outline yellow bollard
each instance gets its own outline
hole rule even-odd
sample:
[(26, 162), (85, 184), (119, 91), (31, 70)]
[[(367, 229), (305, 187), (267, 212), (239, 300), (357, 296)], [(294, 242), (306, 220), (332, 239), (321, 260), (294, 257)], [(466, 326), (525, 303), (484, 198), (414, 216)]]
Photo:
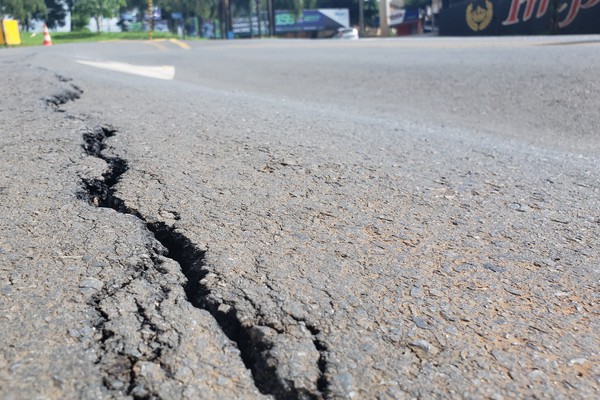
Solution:
[(18, 21), (14, 20), (10, 20), (2, 19), (0, 26), (0, 44), (5, 44), (9, 46), (14, 45), (20, 45), (21, 41), (18, 24)]

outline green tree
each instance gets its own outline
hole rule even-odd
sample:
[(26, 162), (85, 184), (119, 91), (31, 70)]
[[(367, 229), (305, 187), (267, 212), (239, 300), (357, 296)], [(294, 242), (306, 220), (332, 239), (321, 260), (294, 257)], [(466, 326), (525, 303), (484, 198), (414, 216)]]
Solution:
[(75, 2), (74, 8), (74, 12), (82, 16), (88, 16), (93, 18), (96, 22), (98, 32), (102, 32), (102, 18), (111, 18), (117, 16), (120, 8), (126, 6), (126, 0), (79, 0)]
[(38, 12), (33, 15), (33, 18), (43, 20), (50, 29), (54, 29), (65, 25), (65, 20), (67, 12), (65, 8), (65, 3), (61, 0), (45, 0), (46, 12), (42, 13)]
[(30, 26), (32, 17), (37, 14), (46, 15), (47, 9), (44, 0), (0, 0), (0, 16), (9, 16), (19, 21), (19, 22), (24, 30), (28, 30)]
[[(158, 0), (157, 6), (161, 7), (164, 13), (168, 14), (175, 12), (182, 13), (184, 20), (188, 22), (188, 18), (199, 17), (204, 20), (210, 19), (221, 18), (221, 14), (224, 10), (228, 10), (228, 4), (222, 0)], [(136, 0), (128, 0), (131, 1), (138, 1)], [(223, 17), (227, 17), (224, 14)]]
[(273, 6), (274, 10), (285, 10), (290, 11), (297, 16), (301, 15), (303, 10), (313, 8), (317, 6), (318, 2), (317, 0), (273, 0)]
[(71, 30), (74, 31), (79, 31), (86, 30), (91, 16), (87, 15), (81, 14), (77, 12), (77, 9), (73, 8), (73, 10), (71, 13)]
[(404, 0), (404, 7), (407, 8), (414, 8), (425, 9), (426, 7), (431, 5), (432, 1), (430, 0)]
[[(216, 11), (218, 8), (218, 1), (214, 0), (162, 0), (157, 3), (157, 6), (161, 7), (165, 11), (169, 13), (174, 12), (181, 12), (185, 18), (197, 16), (204, 18), (210, 18), (216, 15)], [(129, 0), (133, 2), (138, 0)]]
[[(348, 8), (350, 15), (350, 25), (358, 25), (359, 21), (359, 4), (358, 0), (316, 0), (316, 4), (318, 8)], [(370, 25), (374, 25), (374, 18), (378, 15), (379, 3), (377, 0), (364, 0), (364, 14), (365, 24)]]

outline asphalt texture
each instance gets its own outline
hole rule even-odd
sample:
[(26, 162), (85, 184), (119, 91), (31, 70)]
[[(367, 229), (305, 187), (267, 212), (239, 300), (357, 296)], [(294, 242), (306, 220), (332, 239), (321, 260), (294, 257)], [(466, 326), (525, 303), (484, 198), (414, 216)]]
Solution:
[[(600, 393), (600, 180), (598, 175), (600, 147), (600, 39), (592, 37), (366, 40), (349, 42), (284, 40), (205, 42), (127, 42), (0, 50), (0, 398), (57, 398), (216, 398), (339, 399), (385, 398), (596, 399)], [(95, 68), (76, 61), (109, 61), (148, 66), (174, 65), (175, 80), (161, 80)]]

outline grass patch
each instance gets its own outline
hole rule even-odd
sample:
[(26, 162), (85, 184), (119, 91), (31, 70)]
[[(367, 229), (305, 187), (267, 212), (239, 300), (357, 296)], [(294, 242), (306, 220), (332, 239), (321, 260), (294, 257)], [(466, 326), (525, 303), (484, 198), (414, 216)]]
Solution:
[[(69, 43), (94, 42), (118, 40), (148, 40), (148, 32), (106, 32), (102, 33), (84, 32), (58, 32), (54, 33), (50, 33), (53, 45)], [(21, 32), (21, 36), (22, 46), (34, 46), (43, 44), (43, 33), (37, 33)], [(178, 38), (175, 34), (159, 32), (153, 32), (153, 39), (174, 38)]]

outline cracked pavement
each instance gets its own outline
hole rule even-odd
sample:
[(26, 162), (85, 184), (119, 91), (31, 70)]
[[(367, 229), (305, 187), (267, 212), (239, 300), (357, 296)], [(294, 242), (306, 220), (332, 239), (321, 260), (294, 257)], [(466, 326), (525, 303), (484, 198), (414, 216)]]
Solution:
[(78, 198), (82, 179), (100, 176), (106, 167), (101, 160), (85, 155), (81, 146), (84, 120), (68, 117), (45, 104), (39, 93), (69, 91), (70, 83), (60, 83), (54, 74), (34, 67), (17, 67), (3, 66), (10, 75), (35, 83), (30, 86), (19, 86), (19, 95), (1, 112), (11, 118), (12, 129), (2, 129), (2, 232), (0, 250), (2, 280), (0, 354), (0, 391), (5, 399), (34, 398), (111, 398), (115, 397), (206, 398), (261, 397), (239, 357), (239, 351), (223, 333), (209, 314), (192, 306), (187, 300), (183, 288), (185, 279), (178, 264), (164, 257), (164, 249), (137, 218), (106, 209), (92, 207)]
[[(402, 41), (349, 44), (314, 42), (224, 44), (200, 43), (188, 53), (167, 54), (178, 70), (175, 81), (163, 82), (88, 69), (69, 61), (74, 57), (130, 57), (143, 64), (161, 56), (131, 42), (116, 46), (121, 53), (105, 45), (58, 47), (42, 57), (34, 50), (19, 49), (2, 56), (1, 103), (0, 238), (0, 393), (3, 398), (491, 398), (596, 398), (600, 390), (599, 321), (600, 210), (598, 169), (600, 81), (588, 71), (600, 57), (598, 46), (512, 47), (519, 39), (506, 39), (504, 48), (445, 49), (446, 41), (434, 52), (412, 50)], [(333, 82), (331, 76), (398, 79), (386, 57), (392, 57), (413, 80), (400, 80), (369, 103), (348, 101), (369, 88)], [(344, 67), (332, 61), (354, 56), (353, 50), (380, 66), (381, 77), (366, 63)], [(544, 68), (541, 82), (539, 64), (561, 55), (558, 65)], [(410, 100), (398, 99), (399, 94), (421, 87)], [(430, 76), (449, 77), (438, 81), (433, 97)], [(329, 98), (314, 95), (317, 86), (327, 89)], [(539, 59), (523, 60), (522, 55), (535, 52)], [(296, 66), (301, 54), (312, 64)], [(464, 93), (476, 85), (480, 97)], [(423, 58), (399, 57), (408, 51)], [(439, 114), (424, 118), (435, 105)]]

